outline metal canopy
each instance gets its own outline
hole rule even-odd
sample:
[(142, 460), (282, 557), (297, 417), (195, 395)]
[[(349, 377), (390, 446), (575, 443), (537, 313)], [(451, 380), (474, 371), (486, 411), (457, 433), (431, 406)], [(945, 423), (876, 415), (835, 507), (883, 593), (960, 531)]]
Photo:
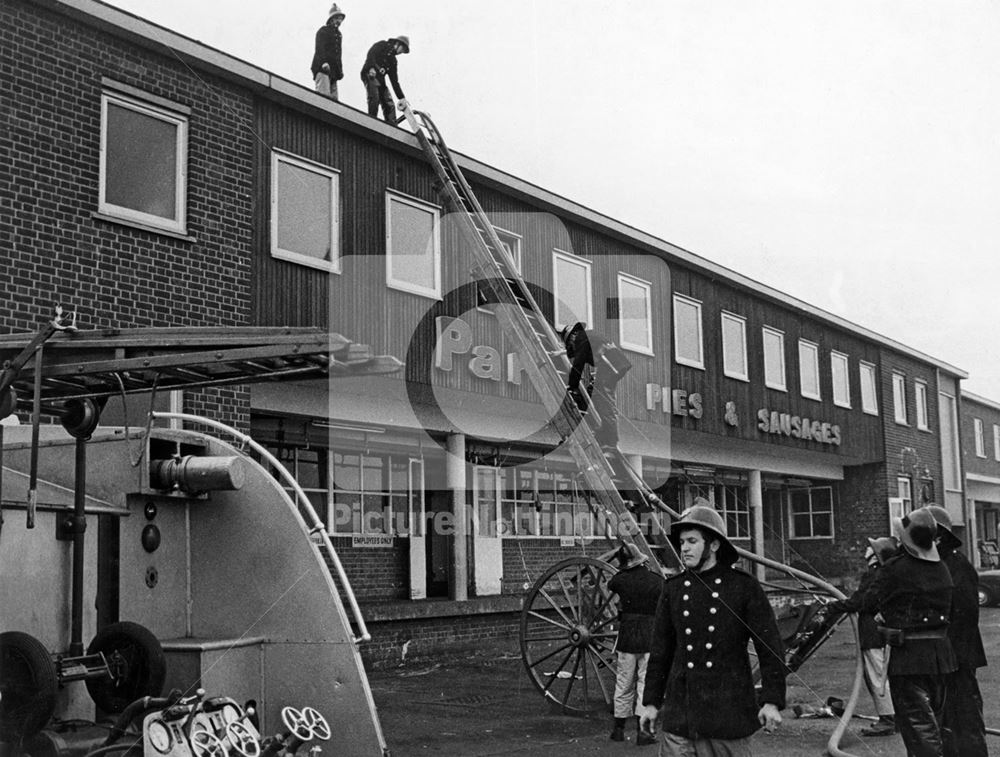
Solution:
[[(155, 328), (58, 331), (44, 343), (41, 370), (41, 400), (47, 402), (89, 398), (98, 399), (124, 394), (258, 382), (393, 373), (404, 367), (394, 356), (374, 355), (368, 345), (356, 344), (342, 335), (314, 328), (268, 327), (230, 327), (226, 328)], [(0, 366), (9, 365), (32, 341), (34, 334), (0, 334)], [(35, 360), (28, 360), (12, 383), (20, 405), (29, 403), (34, 396)]]

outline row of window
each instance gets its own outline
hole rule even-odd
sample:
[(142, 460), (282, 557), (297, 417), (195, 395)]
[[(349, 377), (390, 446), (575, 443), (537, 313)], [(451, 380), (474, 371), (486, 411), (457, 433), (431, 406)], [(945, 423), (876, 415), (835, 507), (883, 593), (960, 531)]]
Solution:
[[(187, 117), (183, 108), (154, 98), (140, 100), (118, 90), (103, 93), (100, 212), (179, 233), (185, 232), (187, 141)], [(271, 255), (332, 272), (341, 272), (339, 171), (289, 154), (273, 150), (271, 170)], [(432, 298), (441, 298), (440, 210), (435, 206), (390, 190), (386, 196), (386, 284), (393, 288)], [(554, 249), (552, 267), (556, 328), (579, 321), (594, 324), (591, 262), (568, 252)], [(653, 355), (651, 283), (621, 271), (617, 277), (618, 341), (622, 348)], [(675, 293), (673, 300), (675, 359), (678, 364), (705, 369), (701, 301)], [(724, 375), (739, 380), (750, 380), (745, 317), (725, 311), (721, 315)], [(787, 392), (784, 332), (766, 325), (762, 330), (765, 386)], [(819, 345), (804, 339), (798, 339), (799, 391), (803, 397), (821, 401)], [(847, 408), (852, 407), (848, 355), (831, 350), (830, 358), (834, 404)], [(878, 415), (875, 364), (859, 362), (860, 405), (865, 413)], [(905, 377), (893, 373), (893, 393), (896, 422), (907, 424)], [(497, 234), (519, 272), (522, 264), (521, 237), (499, 228)], [(928, 430), (927, 386), (916, 381), (917, 428)]]
[[(984, 433), (984, 424), (982, 419), (973, 417), (975, 445), (975, 450), (977, 457), (983, 458), (987, 457)], [(995, 461), (1000, 461), (1000, 426), (992, 424), (993, 438), (993, 456)]]

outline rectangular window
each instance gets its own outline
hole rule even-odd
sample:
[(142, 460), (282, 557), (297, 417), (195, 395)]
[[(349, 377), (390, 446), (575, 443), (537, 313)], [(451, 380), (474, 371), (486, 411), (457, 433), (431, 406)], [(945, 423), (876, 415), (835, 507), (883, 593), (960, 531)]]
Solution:
[(623, 273), (618, 273), (619, 327), (619, 341), (621, 347), (650, 355), (653, 355), (651, 303), (651, 284)]
[(993, 424), (993, 436), (994, 458), (996, 461), (1000, 461), (1000, 426)]
[(675, 293), (673, 299), (674, 323), (675, 357), (677, 363), (697, 368), (704, 369), (703, 345), (701, 311), (701, 302)]
[(721, 506), (720, 513), (725, 521), (727, 534), (732, 539), (749, 539), (751, 535), (751, 519), (747, 487), (725, 485), (717, 487), (716, 496), (716, 508), (720, 504), (718, 501), (721, 495)]
[(928, 420), (929, 416), (928, 412), (927, 387), (926, 383), (921, 381), (915, 381), (916, 420), (917, 428), (921, 430), (929, 430)]
[(553, 256), (553, 289), (555, 300), (555, 324), (557, 329), (580, 322), (588, 326), (593, 326), (592, 300), (591, 261), (554, 249)]
[(723, 347), (723, 360), (724, 374), (728, 377), (748, 381), (748, 374), (746, 338), (746, 319), (741, 316), (725, 312), (721, 312), (721, 323)]
[(833, 499), (831, 487), (792, 488), (789, 492), (790, 538), (833, 538)]
[(423, 466), (420, 460), (398, 455), (377, 455), (331, 451), (332, 463), (329, 487), (332, 496), (332, 506), (328, 518), (330, 531), (337, 534), (384, 534), (396, 536), (410, 535), (411, 527), (419, 529), (422, 521), (423, 497)]
[(849, 372), (849, 359), (847, 355), (836, 351), (831, 351), (831, 369), (833, 392), (833, 397), (835, 405), (847, 408), (851, 407), (850, 395)]
[[(512, 259), (514, 268), (518, 274), (522, 274), (522, 240), (521, 236), (497, 227), (493, 227), (502, 247)], [(480, 309), (486, 312), (492, 312), (492, 305), (490, 299), (489, 290), (482, 284), (478, 284), (477, 289), (478, 304)]]
[(894, 412), (895, 423), (904, 425), (907, 424), (906, 393), (905, 388), (905, 376), (898, 373), (893, 373), (892, 377)]
[(168, 231), (186, 233), (186, 220), (188, 118), (179, 111), (175, 111), (117, 93), (105, 92), (102, 97), (99, 212)]
[(786, 381), (784, 343), (784, 333), (770, 327), (763, 327), (762, 332), (763, 338), (765, 383), (768, 388), (783, 391), (787, 390)]
[(902, 477), (897, 477), (897, 497), (902, 501), (902, 513), (907, 514), (913, 510), (912, 491), (912, 483), (909, 477)]
[(939, 412), (939, 426), (941, 435), (942, 469), (944, 487), (946, 491), (958, 491), (962, 488), (961, 473), (961, 465), (959, 457), (959, 442), (957, 404), (954, 396), (941, 392), (939, 396), (938, 408)]
[(876, 366), (862, 361), (859, 366), (860, 389), (861, 393), (862, 409), (865, 414), (878, 415), (878, 410), (876, 386)]
[(441, 294), (440, 223), (440, 212), (438, 208), (411, 198), (387, 192), (386, 213), (386, 282), (389, 287), (440, 300)]
[(475, 486), (473, 494), (473, 514), (474, 520), (473, 529), (476, 535), (483, 537), (493, 537), (497, 535), (499, 526), (499, 515), (500, 469), (489, 467), (475, 466), (474, 471)]
[(816, 400), (821, 400), (819, 371), (818, 344), (800, 339), (798, 344), (799, 354), (800, 380), (800, 392), (803, 397)]
[(978, 418), (974, 418), (973, 421), (974, 425), (975, 447), (975, 452), (977, 457), (986, 458), (983, 421)]
[(271, 165), (271, 253), (273, 257), (333, 272), (340, 272), (339, 237), (339, 176), (338, 171), (273, 151)]

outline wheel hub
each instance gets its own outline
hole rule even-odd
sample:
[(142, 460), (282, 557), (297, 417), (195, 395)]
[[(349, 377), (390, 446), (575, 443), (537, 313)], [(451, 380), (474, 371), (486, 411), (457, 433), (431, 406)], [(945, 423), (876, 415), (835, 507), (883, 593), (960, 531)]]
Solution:
[(577, 625), (570, 630), (569, 639), (575, 646), (580, 647), (588, 645), (591, 639), (591, 631), (586, 627), (581, 625)]

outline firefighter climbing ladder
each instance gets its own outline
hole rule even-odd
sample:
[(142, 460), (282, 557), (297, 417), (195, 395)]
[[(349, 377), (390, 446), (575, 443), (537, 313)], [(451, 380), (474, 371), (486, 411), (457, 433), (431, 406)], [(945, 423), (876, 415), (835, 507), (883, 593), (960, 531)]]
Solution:
[[(633, 543), (645, 554), (657, 562), (662, 561), (639, 528), (634, 515), (635, 509), (669, 511), (621, 458), (614, 465), (605, 455), (583, 415), (574, 402), (567, 400), (569, 362), (560, 339), (540, 309), (429, 115), (403, 104), (404, 115), (418, 139), (441, 184), (440, 190), (459, 219), (460, 226), (474, 253), (473, 275), (490, 303), (497, 303), (496, 315), (501, 326), (514, 343), (531, 382), (551, 419), (552, 424), (582, 473), (607, 522), (618, 524), (616, 536), (623, 541)], [(626, 499), (618, 489), (624, 484), (635, 491), (643, 501), (635, 504)], [(657, 540), (665, 543), (665, 536), (655, 519), (651, 519)], [(591, 407), (587, 414), (595, 421), (596, 413)]]

